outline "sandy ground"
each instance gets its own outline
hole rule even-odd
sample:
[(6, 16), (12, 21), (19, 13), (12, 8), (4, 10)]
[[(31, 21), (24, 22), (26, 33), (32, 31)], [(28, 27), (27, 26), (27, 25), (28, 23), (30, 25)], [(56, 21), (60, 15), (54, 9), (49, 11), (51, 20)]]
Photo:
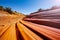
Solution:
[(9, 24), (15, 23), (20, 20), (25, 16), (21, 14), (22, 15), (14, 15), (4, 14), (0, 13), (0, 33), (6, 26), (7, 25), (11, 25)]

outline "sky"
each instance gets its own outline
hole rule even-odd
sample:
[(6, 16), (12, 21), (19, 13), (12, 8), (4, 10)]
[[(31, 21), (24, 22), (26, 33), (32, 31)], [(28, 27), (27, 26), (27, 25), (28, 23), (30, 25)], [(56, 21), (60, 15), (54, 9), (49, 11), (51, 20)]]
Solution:
[(43, 9), (47, 9), (52, 7), (53, 6), (57, 6), (55, 5), (60, 6), (60, 0), (0, 0), (0, 6), (8, 7), (12, 8), (12, 10), (25, 14), (29, 14), (36, 11), (41, 8)]

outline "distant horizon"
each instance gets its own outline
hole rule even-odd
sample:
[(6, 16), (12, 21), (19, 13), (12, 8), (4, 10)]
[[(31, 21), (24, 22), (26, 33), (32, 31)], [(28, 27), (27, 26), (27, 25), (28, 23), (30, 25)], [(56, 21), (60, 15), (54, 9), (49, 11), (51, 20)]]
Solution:
[(42, 8), (43, 9), (48, 9), (52, 7), (53, 6), (60, 6), (60, 0), (47, 0), (49, 1), (45, 0), (0, 0), (0, 6), (7, 7), (13, 8), (11, 9), (14, 11), (16, 11), (24, 14), (28, 14), (38, 11), (38, 9)]

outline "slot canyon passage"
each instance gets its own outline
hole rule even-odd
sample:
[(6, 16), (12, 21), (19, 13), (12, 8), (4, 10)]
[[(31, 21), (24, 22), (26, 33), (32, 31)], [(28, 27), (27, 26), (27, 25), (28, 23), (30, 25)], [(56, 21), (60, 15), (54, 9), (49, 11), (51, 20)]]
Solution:
[(9, 13), (5, 11), (1, 11), (0, 9), (0, 40), (60, 40), (60, 9), (51, 9), (47, 10), (39, 11), (29, 14), (31, 15), (26, 15), (16, 12), (12, 12), (15, 14), (9, 14)]

